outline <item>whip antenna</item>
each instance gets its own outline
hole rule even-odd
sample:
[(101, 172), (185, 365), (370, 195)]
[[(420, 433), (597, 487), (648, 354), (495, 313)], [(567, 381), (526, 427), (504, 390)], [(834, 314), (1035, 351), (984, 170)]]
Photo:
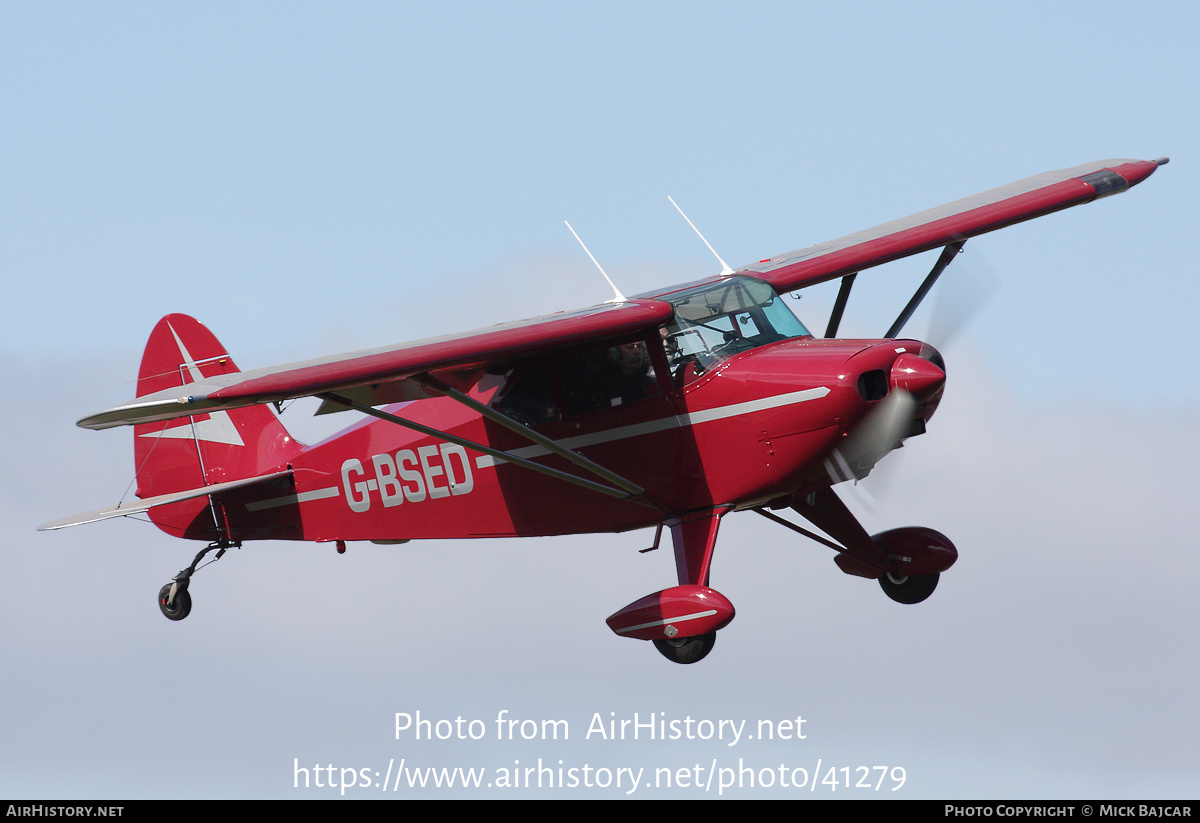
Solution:
[(575, 238), (580, 244), (604, 277), (614, 292), (614, 298), (606, 302), (611, 303), (622, 302), (626, 302), (626, 298), (621, 293), (580, 238), (571, 226), (568, 221), (564, 220), (564, 222)]
[(693, 229), (708, 248), (714, 255), (720, 263), (722, 267), (721, 276), (734, 274), (734, 270), (730, 268), (704, 237), (692, 222), (669, 195), (668, 199), (689, 225)]

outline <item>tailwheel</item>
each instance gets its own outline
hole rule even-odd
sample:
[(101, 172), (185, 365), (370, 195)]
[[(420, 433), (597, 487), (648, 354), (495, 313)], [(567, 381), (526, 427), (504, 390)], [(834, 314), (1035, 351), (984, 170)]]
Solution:
[(903, 576), (888, 573), (878, 578), (880, 584), (885, 594), (893, 601), (904, 604), (915, 604), (924, 601), (933, 593), (936, 588), (940, 577), (939, 573)]
[(174, 621), (184, 620), (190, 613), (192, 604), (189, 592), (185, 586), (178, 587), (172, 600), (171, 595), (171, 590), (175, 583), (164, 585), (157, 596), (160, 609), (167, 618)]
[(658, 651), (670, 661), (681, 664), (690, 664), (700, 661), (710, 653), (715, 643), (716, 632), (677, 639), (654, 639), (654, 644)]
[[(207, 546), (196, 555), (190, 566), (183, 570), (174, 578), (173, 582), (166, 585), (159, 591), (158, 600), (160, 609), (167, 618), (174, 621), (184, 620), (190, 613), (192, 605), (188, 587), (191, 577), (196, 572), (200, 562), (208, 553), (215, 550), (217, 552), (211, 563), (221, 558), (230, 547), (241, 548), (241, 542), (230, 542), (222, 538)], [(175, 590), (174, 597), (170, 596), (173, 586)]]

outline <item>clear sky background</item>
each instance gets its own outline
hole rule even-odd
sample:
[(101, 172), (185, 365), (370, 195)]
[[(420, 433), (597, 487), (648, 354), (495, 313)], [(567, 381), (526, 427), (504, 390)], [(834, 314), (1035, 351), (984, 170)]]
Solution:
[[(1200, 764), (1195, 591), (1199, 378), (1188, 346), (1200, 289), (1186, 245), (1195, 228), (1199, 11), (1181, 3), (609, 3), (0, 5), (0, 370), (6, 390), (0, 523), (8, 534), (0, 600), (0, 795), (34, 797), (325, 797), (338, 791), (293, 789), (294, 763), (385, 771), (390, 758), (410, 766), (521, 767), (775, 768), (902, 766), (908, 778), (899, 792), (838, 789), (834, 797), (1195, 797)], [(568, 218), (626, 294), (713, 274), (718, 266), (665, 199), (671, 194), (733, 266), (839, 236), (1034, 174), (1109, 157), (1173, 160), (1133, 191), (972, 241), (946, 277), (972, 272), (992, 298), (943, 350), (949, 362), (947, 395), (927, 434), (896, 455), (850, 499), (871, 531), (921, 523), (951, 535), (962, 557), (927, 603), (902, 608), (870, 582), (840, 574), (826, 550), (748, 513), (725, 519), (711, 580), (739, 609), (707, 661), (685, 668), (607, 630), (606, 615), (675, 581), (670, 551), (639, 555), (651, 533), (518, 541), (418, 542), (400, 547), (252, 544), (195, 577), (193, 616), (175, 625), (158, 614), (152, 598), (198, 548), (128, 519), (38, 535), (37, 524), (118, 501), (133, 477), (128, 431), (79, 431), (75, 419), (131, 397), (143, 343), (160, 315), (185, 311), (210, 326), (244, 369), (461, 330), (606, 300), (610, 292), (561, 222)], [(584, 740), (592, 715), (671, 719), (806, 720), (801, 741)], [(933, 260), (918, 258), (861, 275), (842, 332), (881, 335)], [(395, 712), (487, 721), (485, 741), (395, 740)], [(570, 741), (495, 741), (498, 711), (523, 719), (567, 719)], [(819, 288), (792, 304), (811, 328), (822, 329), (836, 288)], [(611, 789), (492, 790), (499, 796), (623, 796)], [(698, 789), (642, 789), (636, 797), (708, 797)], [(940, 335), (925, 307), (905, 333)], [(382, 796), (449, 797), (459, 792), (428, 789)], [(801, 794), (775, 785), (753, 793), (786, 798)], [(312, 421), (288, 415), (303, 438)]]

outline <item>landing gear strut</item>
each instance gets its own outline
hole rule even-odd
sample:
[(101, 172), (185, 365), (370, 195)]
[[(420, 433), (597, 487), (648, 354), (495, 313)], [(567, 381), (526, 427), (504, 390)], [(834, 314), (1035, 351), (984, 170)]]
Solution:
[(161, 588), (158, 597), (159, 607), (165, 617), (174, 621), (182, 620), (190, 614), (192, 603), (188, 588), (191, 576), (196, 572), (199, 563), (205, 555), (214, 550), (218, 550), (212, 562), (221, 558), (229, 547), (240, 548), (242, 543), (220, 540), (209, 545), (196, 555), (190, 566), (181, 571), (172, 581)]
[[(708, 586), (709, 572), (720, 519), (730, 508), (719, 507), (663, 521), (671, 530), (679, 585), (654, 593), (630, 604), (608, 618), (606, 622), (616, 635), (652, 641), (659, 652), (671, 662), (685, 665), (698, 662), (710, 653), (715, 643), (716, 633), (734, 618), (735, 610), (727, 598)], [(654, 543), (657, 549), (661, 526)]]
[(951, 541), (939, 532), (923, 527), (903, 527), (870, 536), (830, 487), (811, 494), (790, 500), (791, 508), (839, 542), (834, 542), (788, 521), (763, 508), (755, 509), (760, 515), (838, 551), (835, 561), (844, 573), (878, 580), (885, 594), (894, 601), (903, 604), (917, 604), (930, 597), (938, 585), (940, 573), (953, 565), (959, 554)]

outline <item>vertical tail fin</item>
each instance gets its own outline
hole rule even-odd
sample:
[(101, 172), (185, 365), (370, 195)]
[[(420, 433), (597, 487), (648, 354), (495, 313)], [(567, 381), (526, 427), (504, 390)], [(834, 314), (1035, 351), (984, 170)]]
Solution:
[[(137, 495), (144, 498), (257, 475), (282, 468), (304, 448), (294, 441), (269, 405), (201, 414), (170, 421), (135, 425), (134, 430)], [(174, 313), (162, 318), (151, 333), (142, 359), (137, 387), (137, 397), (190, 383), (206, 377), (239, 371), (213, 332), (190, 316)]]

